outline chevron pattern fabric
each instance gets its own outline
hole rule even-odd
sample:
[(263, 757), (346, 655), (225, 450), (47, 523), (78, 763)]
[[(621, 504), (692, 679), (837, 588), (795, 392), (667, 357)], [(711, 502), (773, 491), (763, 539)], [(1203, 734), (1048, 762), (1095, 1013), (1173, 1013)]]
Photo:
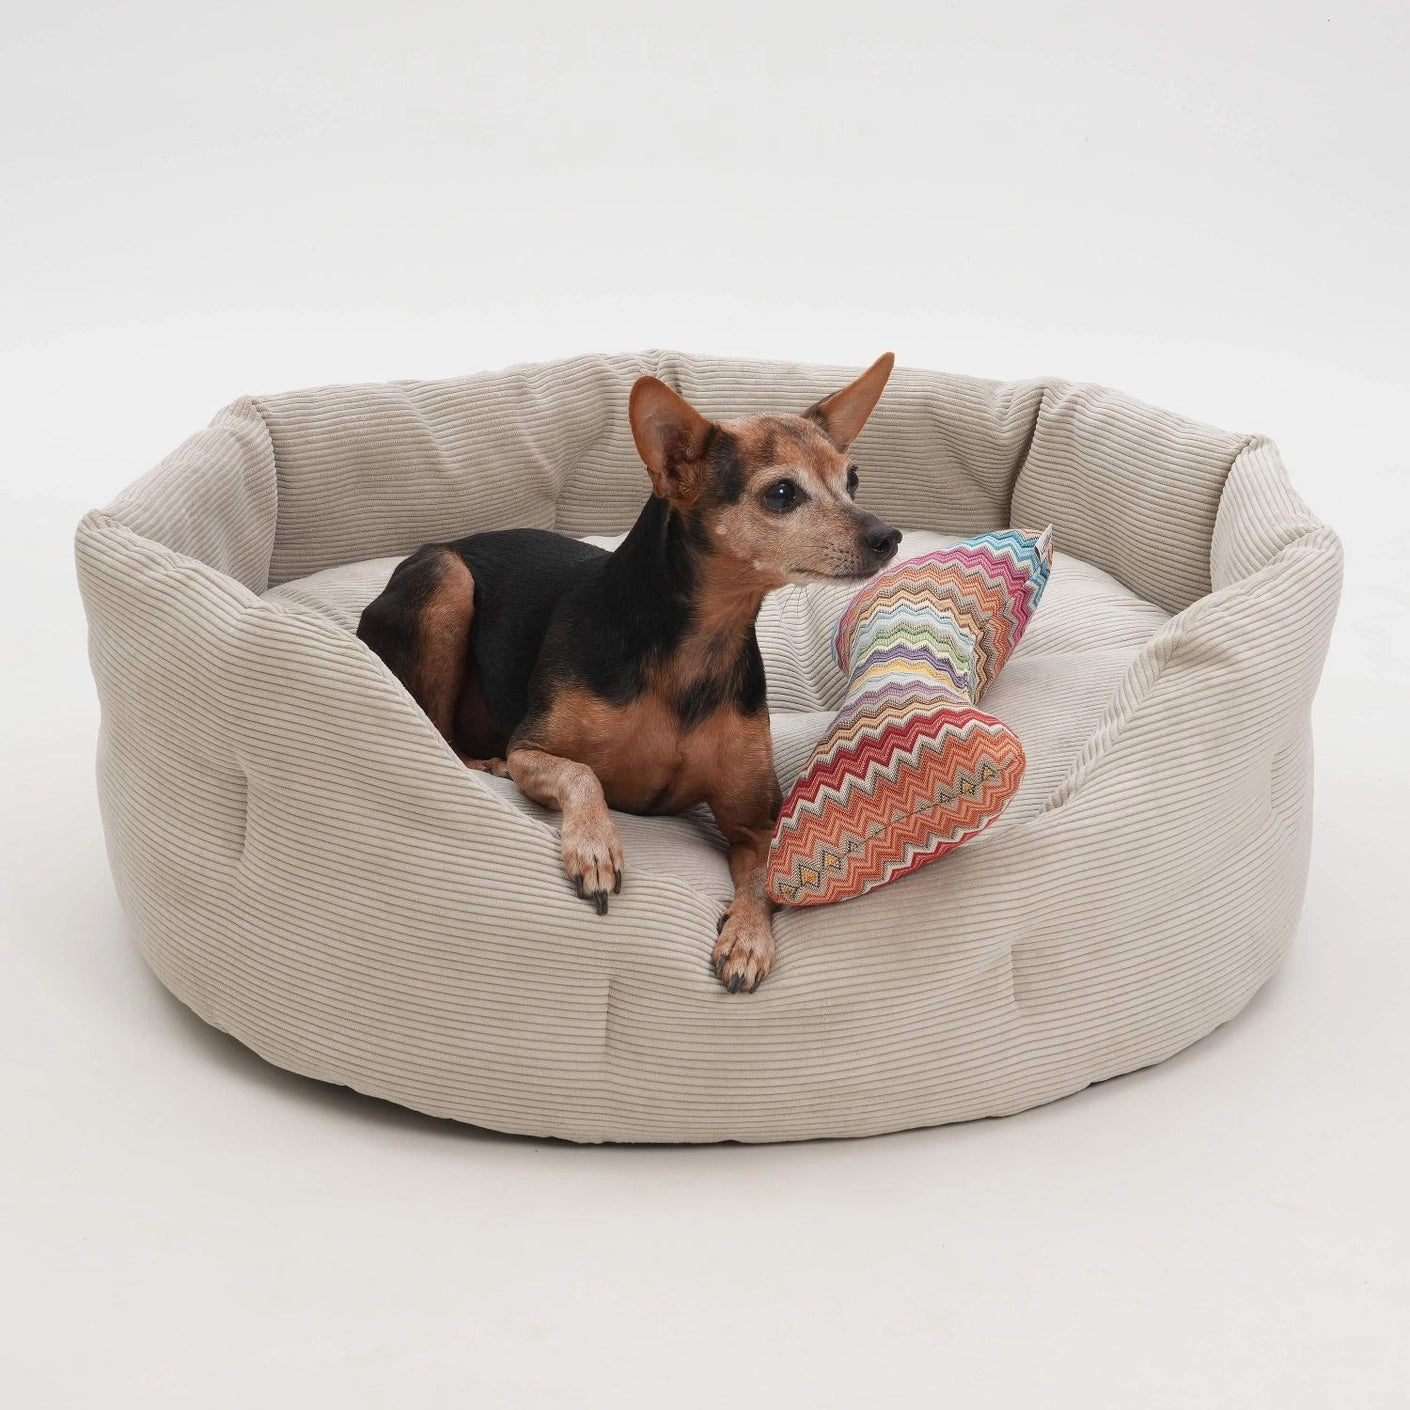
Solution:
[(834, 635), (834, 654), (849, 683), (842, 707), (783, 806), (771, 845), (767, 887), (775, 902), (796, 906), (830, 903), (862, 894), (943, 855), (992, 822), (1017, 790), (1026, 764), (1022, 744), (1005, 725), (976, 706), (1017, 645), (1040, 600), (1050, 572), (1052, 527), (1035, 537), (1011, 529), (992, 532), (900, 564), (868, 582), (843, 612)]

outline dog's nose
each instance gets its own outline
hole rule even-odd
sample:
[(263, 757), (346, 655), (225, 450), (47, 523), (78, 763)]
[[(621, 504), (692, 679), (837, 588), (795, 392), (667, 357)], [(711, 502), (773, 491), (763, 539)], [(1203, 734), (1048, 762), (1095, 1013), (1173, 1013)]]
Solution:
[(902, 539), (902, 532), (882, 523), (878, 523), (869, 527), (863, 534), (863, 539), (869, 551), (879, 560), (883, 562), (889, 560), (894, 554)]

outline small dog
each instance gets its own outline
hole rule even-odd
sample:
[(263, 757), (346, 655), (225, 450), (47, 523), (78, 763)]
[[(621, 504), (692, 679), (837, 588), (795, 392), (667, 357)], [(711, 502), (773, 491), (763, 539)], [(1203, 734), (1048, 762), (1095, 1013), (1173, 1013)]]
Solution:
[(773, 765), (764, 670), (754, 626), (764, 595), (788, 583), (864, 579), (893, 559), (902, 534), (854, 505), (859, 470), (847, 453), (882, 394), (895, 359), (888, 352), (852, 383), (798, 414), (711, 422), (663, 382), (645, 375), (632, 386), (628, 411), (635, 443), (654, 490), (626, 539), (613, 553), (545, 530), (506, 530), (423, 547), (398, 566), (384, 591), (363, 612), (357, 634), (382, 658), (469, 767), (511, 777), (527, 797), (562, 812), (562, 860), (569, 882), (603, 914), (622, 884), (623, 854), (608, 807), (652, 815), (707, 803), (727, 841), (734, 894), (713, 953), (714, 972), (730, 992), (752, 991), (773, 967), (772, 909), (762, 881), (781, 796)]

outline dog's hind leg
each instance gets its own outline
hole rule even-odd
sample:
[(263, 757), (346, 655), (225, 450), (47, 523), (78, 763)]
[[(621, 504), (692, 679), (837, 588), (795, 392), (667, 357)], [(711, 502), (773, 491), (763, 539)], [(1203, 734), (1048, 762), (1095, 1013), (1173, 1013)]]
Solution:
[(461, 752), (460, 757), (462, 762), (469, 770), (489, 773), (496, 777), (510, 777), (506, 760), (502, 758), (473, 758)]
[(623, 855), (616, 830), (609, 813), (601, 783), (590, 767), (534, 748), (510, 747), (507, 757), (508, 773), (522, 792), (536, 802), (562, 811), (562, 855), (565, 874), (581, 898), (592, 901), (600, 915), (608, 911), (608, 893), (621, 890)]
[(468, 685), (470, 630), (474, 612), (474, 577), (462, 558), (450, 548), (428, 544), (397, 567), (382, 594), (363, 611), (357, 634), (383, 659), (468, 767), (504, 776), (506, 769), (503, 759), (470, 758), (460, 751), (457, 729), (457, 708)]

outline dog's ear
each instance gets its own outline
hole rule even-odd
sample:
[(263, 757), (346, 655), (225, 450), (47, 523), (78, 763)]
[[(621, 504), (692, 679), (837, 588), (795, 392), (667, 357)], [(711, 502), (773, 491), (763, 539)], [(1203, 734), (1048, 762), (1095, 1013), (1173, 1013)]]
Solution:
[(698, 495), (703, 479), (703, 460), (712, 424), (665, 383), (652, 376), (642, 376), (633, 385), (629, 400), (629, 418), (636, 447), (650, 474), (655, 495), (688, 505)]
[(819, 424), (832, 442), (840, 450), (845, 451), (858, 436), (878, 401), (894, 366), (894, 354), (888, 351), (879, 358), (854, 382), (809, 407), (803, 415)]

